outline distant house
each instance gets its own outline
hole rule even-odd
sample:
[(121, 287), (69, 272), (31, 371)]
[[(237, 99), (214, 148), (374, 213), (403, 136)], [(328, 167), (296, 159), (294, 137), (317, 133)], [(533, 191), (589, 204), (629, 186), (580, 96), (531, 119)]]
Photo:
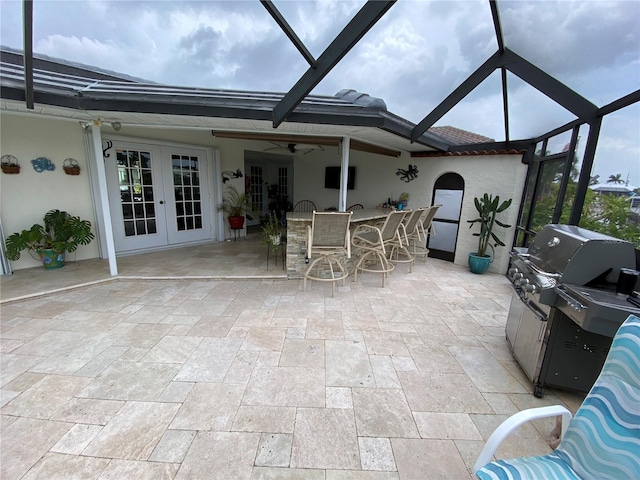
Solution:
[(598, 184), (588, 187), (592, 190), (597, 193), (602, 194), (620, 196), (633, 196), (635, 195), (634, 191), (637, 190), (637, 187), (626, 184), (622, 184), (607, 183), (603, 184)]

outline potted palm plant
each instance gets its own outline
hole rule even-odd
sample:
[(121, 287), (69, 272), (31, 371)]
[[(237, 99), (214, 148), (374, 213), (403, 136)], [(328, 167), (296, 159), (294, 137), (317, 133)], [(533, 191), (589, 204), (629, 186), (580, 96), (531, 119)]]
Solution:
[(244, 224), (245, 216), (249, 203), (249, 197), (246, 193), (242, 193), (237, 190), (235, 186), (229, 185), (226, 189), (220, 208), (228, 217), (229, 221), (229, 226), (233, 229), (241, 229)]
[(19, 260), (22, 250), (28, 250), (37, 254), (43, 263), (45, 269), (61, 268), (64, 264), (65, 252), (73, 252), (81, 245), (87, 245), (94, 239), (94, 235), (91, 231), (91, 223), (87, 220), (83, 220), (77, 216), (73, 216), (67, 212), (54, 209), (45, 214), (43, 224), (35, 224), (29, 229), (10, 235), (6, 240), (6, 257), (10, 260)]
[[(505, 228), (509, 228), (512, 226), (504, 223), (496, 219), (497, 214), (505, 211), (512, 204), (512, 199), (506, 200), (500, 203), (500, 197), (496, 195), (495, 197), (486, 193), (480, 198), (474, 198), (474, 204), (477, 211), (478, 211), (479, 217), (473, 220), (468, 220), (471, 229), (474, 223), (479, 223), (480, 227), (480, 232), (472, 235), (479, 237), (477, 252), (469, 253), (469, 257), (468, 261), (470, 269), (473, 273), (484, 273), (488, 268), (493, 259), (494, 247), (501, 246), (505, 246), (505, 244), (493, 231), (495, 225)], [(487, 248), (491, 249), (491, 254), (487, 255)]]

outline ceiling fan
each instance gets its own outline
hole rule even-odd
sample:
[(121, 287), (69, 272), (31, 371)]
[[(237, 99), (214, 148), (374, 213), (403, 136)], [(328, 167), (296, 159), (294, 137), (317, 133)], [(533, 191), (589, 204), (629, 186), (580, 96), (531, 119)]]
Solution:
[(288, 153), (297, 154), (306, 154), (310, 152), (315, 150), (324, 151), (324, 147), (320, 145), (306, 144), (288, 143), (285, 145), (274, 142), (269, 142), (275, 146), (265, 149), (264, 151)]

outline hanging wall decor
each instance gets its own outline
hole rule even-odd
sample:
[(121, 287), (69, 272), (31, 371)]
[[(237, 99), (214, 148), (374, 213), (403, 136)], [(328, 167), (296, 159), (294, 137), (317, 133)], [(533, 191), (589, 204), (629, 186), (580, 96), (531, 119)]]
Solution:
[(231, 179), (239, 178), (243, 178), (243, 174), (240, 169), (238, 169), (234, 172), (235, 171), (223, 171), (222, 173), (222, 177), (223, 183), (225, 183)]
[(36, 172), (40, 173), (46, 170), (49, 171), (55, 171), (55, 164), (45, 157), (39, 157), (31, 161), (33, 167)]
[(17, 159), (12, 155), (3, 155), (1, 158), (1, 168), (3, 173), (10, 174), (20, 174), (20, 166)]
[(105, 160), (110, 157), (110, 154), (108, 152), (112, 147), (113, 149), (113, 142), (111, 141), (107, 141), (106, 144), (107, 145), (103, 150), (103, 157)]
[(399, 178), (406, 183), (410, 182), (418, 177), (418, 172), (417, 165), (413, 165), (409, 164), (408, 169), (404, 170), (399, 168), (395, 174), (401, 177)]
[(79, 175), (81, 170), (77, 161), (73, 158), (68, 158), (64, 160), (63, 165), (63, 169), (67, 175)]

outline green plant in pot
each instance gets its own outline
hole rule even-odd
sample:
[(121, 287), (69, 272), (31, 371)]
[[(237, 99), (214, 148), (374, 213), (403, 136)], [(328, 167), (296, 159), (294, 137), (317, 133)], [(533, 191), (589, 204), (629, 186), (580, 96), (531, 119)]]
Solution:
[[(479, 237), (477, 252), (469, 253), (469, 264), (470, 270), (474, 273), (484, 273), (488, 268), (493, 259), (494, 253), (494, 247), (506, 245), (493, 231), (495, 225), (505, 228), (512, 227), (496, 219), (496, 215), (508, 209), (512, 202), (512, 199), (506, 200), (501, 203), (499, 195), (493, 196), (486, 193), (480, 198), (474, 198), (474, 203), (480, 217), (473, 220), (468, 220), (471, 229), (475, 223), (479, 223), (480, 227), (480, 232), (472, 235)], [(487, 256), (487, 249), (491, 249), (491, 254)]]
[(230, 185), (226, 187), (225, 193), (220, 208), (228, 216), (229, 224), (232, 229), (241, 229), (244, 225), (245, 216), (249, 203), (249, 197), (246, 193), (242, 193), (237, 190), (235, 186)]
[(262, 225), (262, 235), (263, 243), (269, 246), (273, 250), (275, 251), (281, 243), (282, 239), (283, 227), (275, 212), (272, 212), (269, 216), (268, 221)]
[(10, 260), (19, 260), (22, 250), (28, 250), (37, 254), (42, 261), (45, 269), (54, 269), (64, 266), (65, 252), (73, 252), (81, 245), (87, 245), (94, 239), (94, 235), (91, 231), (91, 223), (87, 220), (83, 220), (77, 216), (73, 216), (67, 212), (54, 209), (45, 214), (43, 224), (35, 224), (29, 229), (10, 235), (6, 240), (6, 257)]

